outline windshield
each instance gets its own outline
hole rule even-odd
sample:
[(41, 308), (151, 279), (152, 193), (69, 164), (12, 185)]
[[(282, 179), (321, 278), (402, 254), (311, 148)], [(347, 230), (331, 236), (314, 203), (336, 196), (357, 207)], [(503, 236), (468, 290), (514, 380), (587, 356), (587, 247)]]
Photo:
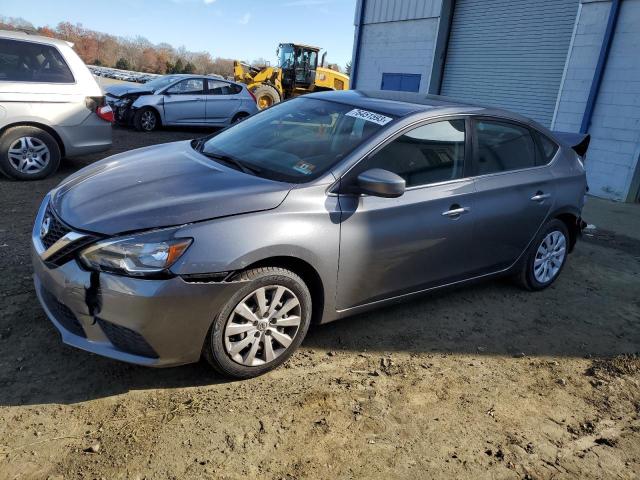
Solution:
[(207, 140), (200, 149), (203, 153), (215, 157), (229, 157), (245, 165), (257, 175), (276, 180), (298, 183), (310, 181), (324, 173), (368, 138), (392, 121), (391, 117), (334, 102), (300, 97), (277, 105), (261, 112)]
[(288, 44), (280, 45), (279, 56), (279, 66), (284, 69), (289, 68), (293, 68), (294, 64), (294, 49), (293, 45)]
[(164, 76), (145, 83), (145, 87), (149, 87), (155, 91), (164, 87), (177, 80), (182, 77), (172, 75), (167, 75), (169, 76)]

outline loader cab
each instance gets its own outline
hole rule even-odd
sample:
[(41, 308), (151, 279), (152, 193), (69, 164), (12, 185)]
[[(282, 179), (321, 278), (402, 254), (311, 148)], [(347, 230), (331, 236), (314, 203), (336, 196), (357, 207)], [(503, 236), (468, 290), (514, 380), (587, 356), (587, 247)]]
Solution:
[(315, 81), (315, 75), (317, 67), (319, 48), (309, 46), (288, 43), (284, 44), (280, 44), (278, 50), (279, 66), (282, 71), (282, 85), (285, 90), (293, 90), (297, 88), (307, 89), (313, 85)]

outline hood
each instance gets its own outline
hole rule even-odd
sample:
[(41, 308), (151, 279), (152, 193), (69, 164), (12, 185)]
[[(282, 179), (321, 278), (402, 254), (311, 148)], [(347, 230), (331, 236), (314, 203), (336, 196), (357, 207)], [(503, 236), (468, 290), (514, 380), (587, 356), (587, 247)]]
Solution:
[(116, 97), (120, 97), (129, 94), (150, 94), (154, 92), (149, 88), (145, 88), (144, 85), (136, 85), (118, 84), (116, 85), (111, 85), (104, 88), (105, 93), (112, 96)]
[(192, 149), (189, 141), (173, 143), (148, 147), (116, 155), (95, 163), (79, 171), (67, 179), (52, 192), (52, 204), (55, 211), (65, 223), (76, 229), (100, 234), (111, 235), (132, 231), (172, 226), (221, 217), (276, 208), (284, 199), (291, 188), (289, 184), (261, 178), (232, 169), (202, 155)]

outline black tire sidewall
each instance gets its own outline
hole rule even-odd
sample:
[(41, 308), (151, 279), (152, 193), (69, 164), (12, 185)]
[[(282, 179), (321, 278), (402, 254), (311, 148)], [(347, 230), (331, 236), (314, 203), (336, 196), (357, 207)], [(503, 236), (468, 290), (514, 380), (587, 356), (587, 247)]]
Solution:
[[(8, 129), (0, 138), (0, 171), (8, 177), (18, 180), (38, 180), (43, 179), (53, 174), (58, 170), (61, 160), (61, 153), (59, 145), (53, 136), (44, 130), (36, 127), (28, 126), (19, 126)], [(50, 157), (49, 162), (45, 168), (38, 173), (30, 174), (25, 174), (17, 171), (10, 163), (8, 157), (8, 151), (10, 147), (18, 138), (27, 136), (37, 138), (47, 145), (50, 153)]]
[[(269, 271), (250, 280), (231, 297), (216, 317), (207, 335), (208, 360), (217, 371), (226, 376), (243, 379), (258, 376), (276, 368), (288, 360), (302, 342), (308, 330), (311, 320), (311, 297), (308, 289), (302, 280), (297, 275), (282, 269), (275, 269), (278, 271)], [(301, 304), (301, 323), (295, 338), (287, 351), (270, 364), (253, 367), (247, 367), (239, 364), (232, 360), (226, 352), (224, 345), (224, 332), (227, 320), (238, 303), (256, 289), (270, 285), (281, 285), (294, 292)]]
[[(152, 108), (148, 107), (144, 107), (137, 111), (134, 117), (134, 125), (135, 129), (142, 132), (149, 133), (154, 131), (158, 129), (160, 125), (160, 119), (159, 114)], [(152, 112), (155, 117), (156, 121), (153, 129), (147, 130), (142, 127), (142, 115), (148, 111)]]
[[(528, 287), (533, 290), (541, 290), (547, 288), (557, 280), (562, 272), (567, 260), (570, 239), (568, 229), (562, 220), (554, 219), (546, 223), (544, 227), (541, 229), (531, 247), (526, 264), (526, 282)], [(560, 268), (556, 275), (549, 281), (545, 283), (541, 283), (535, 278), (534, 271), (534, 265), (536, 253), (541, 243), (546, 236), (553, 231), (559, 231), (564, 235), (566, 244), (566, 251)]]

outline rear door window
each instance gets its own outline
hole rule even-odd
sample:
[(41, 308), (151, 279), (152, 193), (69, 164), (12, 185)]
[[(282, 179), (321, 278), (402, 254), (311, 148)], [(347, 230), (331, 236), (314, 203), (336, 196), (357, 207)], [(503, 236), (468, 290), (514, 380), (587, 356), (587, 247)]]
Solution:
[(241, 87), (223, 81), (217, 80), (207, 79), (208, 89), (208, 95), (233, 95), (238, 93), (242, 90)]
[(537, 164), (540, 165), (546, 165), (550, 163), (554, 157), (559, 148), (557, 144), (553, 141), (544, 135), (536, 131), (534, 135), (537, 139), (539, 147), (539, 154)]
[(5, 39), (0, 39), (0, 81), (27, 82), (52, 83), (74, 83), (75, 81), (70, 69), (60, 53), (55, 47), (39, 43)]
[(480, 119), (475, 122), (477, 145), (477, 152), (475, 160), (477, 175), (481, 175), (530, 168), (536, 166), (536, 147), (529, 129), (514, 123)]

